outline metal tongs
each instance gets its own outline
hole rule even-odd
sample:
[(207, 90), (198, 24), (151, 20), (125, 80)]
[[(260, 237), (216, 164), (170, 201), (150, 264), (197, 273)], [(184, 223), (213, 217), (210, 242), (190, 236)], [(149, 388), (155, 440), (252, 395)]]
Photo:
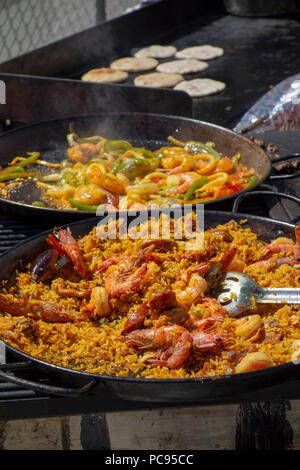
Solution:
[(277, 303), (300, 304), (300, 288), (263, 288), (259, 286), (248, 276), (239, 272), (228, 272), (222, 282), (217, 299), (226, 310), (231, 317), (235, 317), (249, 308), (253, 305), (253, 298), (256, 303)]

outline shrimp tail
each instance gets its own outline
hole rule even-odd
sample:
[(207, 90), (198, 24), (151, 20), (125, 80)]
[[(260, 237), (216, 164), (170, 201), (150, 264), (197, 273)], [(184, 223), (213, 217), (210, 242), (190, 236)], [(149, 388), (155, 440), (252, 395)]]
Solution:
[(138, 309), (133, 312), (128, 319), (123, 329), (121, 334), (124, 336), (128, 334), (133, 331), (141, 328), (147, 315), (149, 311), (149, 309), (146, 304), (142, 304)]

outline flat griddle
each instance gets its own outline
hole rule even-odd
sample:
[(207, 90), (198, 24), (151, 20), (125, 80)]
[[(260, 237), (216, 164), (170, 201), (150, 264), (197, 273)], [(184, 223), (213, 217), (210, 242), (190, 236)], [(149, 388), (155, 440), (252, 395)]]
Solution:
[[(99, 111), (99, 107), (107, 106), (108, 111), (125, 111), (124, 106), (130, 106), (130, 110), (154, 112), (155, 108), (166, 107), (177, 100), (182, 104), (186, 97), (186, 106), (174, 106), (174, 114), (188, 111), (190, 101), (191, 117), (232, 128), (243, 115), (257, 100), (274, 86), (286, 78), (299, 72), (300, 62), (298, 47), (300, 40), (300, 27), (299, 16), (259, 18), (242, 18), (226, 13), (221, 0), (213, 0), (209, 2), (170, 0), (164, 0), (103, 23), (2, 64), (0, 70), (0, 78), (9, 83), (14, 78), (14, 93), (9, 92), (9, 103), (0, 107), (0, 117), (10, 118), (11, 113), (15, 121), (29, 122), (51, 118), (65, 115), (78, 103), (82, 113)], [(190, 74), (186, 78), (206, 77), (224, 81), (228, 87), (221, 93), (210, 97), (190, 100), (187, 94), (170, 90), (158, 90), (132, 86), (135, 73), (121, 85), (83, 84), (79, 80), (82, 74), (91, 68), (109, 65), (115, 59), (133, 54), (136, 49), (154, 43), (173, 44), (179, 49), (198, 44), (210, 44), (223, 47), (225, 52), (223, 57), (208, 61), (210, 68), (198, 74)], [(75, 94), (68, 93), (68, 84), (77, 89)], [(59, 106), (54, 105), (59, 96)]]

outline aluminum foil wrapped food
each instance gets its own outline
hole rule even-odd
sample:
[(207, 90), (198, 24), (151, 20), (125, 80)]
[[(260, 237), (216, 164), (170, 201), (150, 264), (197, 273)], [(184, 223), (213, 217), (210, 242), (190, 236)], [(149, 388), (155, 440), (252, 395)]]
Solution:
[(244, 133), (255, 128), (255, 132), (261, 133), (275, 131), (293, 131), (300, 130), (300, 74), (296, 74), (281, 82), (264, 95), (258, 102), (254, 104), (235, 127), (235, 131)]

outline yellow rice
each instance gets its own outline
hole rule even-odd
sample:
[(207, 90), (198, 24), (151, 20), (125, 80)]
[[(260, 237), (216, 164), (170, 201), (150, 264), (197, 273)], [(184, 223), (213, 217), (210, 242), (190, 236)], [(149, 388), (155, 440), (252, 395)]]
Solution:
[[(300, 311), (297, 306), (278, 304), (260, 305), (254, 303), (244, 316), (260, 315), (264, 322), (265, 335), (263, 339), (253, 342), (239, 338), (236, 334), (236, 319), (229, 318), (225, 313), (225, 319), (218, 329), (218, 334), (227, 334), (232, 343), (223, 350), (215, 352), (192, 352), (190, 356), (180, 368), (171, 370), (166, 367), (157, 366), (153, 367), (146, 362), (149, 353), (140, 353), (120, 339), (121, 333), (131, 312), (156, 290), (171, 288), (179, 274), (190, 266), (191, 262), (183, 256), (184, 248), (183, 242), (175, 242), (171, 250), (175, 260), (165, 262), (159, 267), (153, 263), (145, 285), (140, 293), (131, 293), (126, 302), (113, 301), (115, 308), (114, 313), (108, 317), (73, 323), (48, 323), (37, 319), (38, 334), (30, 336), (19, 330), (18, 319), (6, 314), (0, 315), (0, 336), (18, 349), (36, 358), (68, 368), (98, 374), (145, 378), (189, 378), (199, 376), (214, 376), (234, 373), (237, 363), (246, 353), (259, 351), (267, 354), (274, 365), (290, 362), (294, 341), (300, 339)], [(246, 263), (245, 273), (249, 274), (259, 285), (266, 287), (300, 287), (300, 271), (295, 266), (285, 265), (276, 268), (266, 268), (247, 267), (261, 259), (262, 249), (266, 244), (244, 224), (230, 223), (225, 226), (218, 226), (216, 229), (229, 231), (233, 239), (230, 245), (237, 248), (237, 257)], [(61, 298), (53, 288), (54, 283), (59, 277), (69, 281), (82, 283), (73, 268), (63, 268), (57, 276), (48, 281), (35, 283), (31, 280), (30, 265), (24, 272), (18, 272), (12, 285), (5, 285), (2, 291), (19, 297), (27, 296), (29, 300), (43, 300), (61, 305), (75, 312), (80, 310), (81, 299), (68, 297)], [(86, 264), (91, 271), (95, 271), (105, 259), (117, 254), (133, 254), (141, 244), (142, 240), (99, 240), (95, 229), (78, 242)], [(213, 246), (218, 252), (209, 262), (217, 265), (228, 244), (213, 229), (205, 232), (205, 247)], [(145, 320), (144, 327), (148, 328), (169, 324), (172, 320), (162, 313), (158, 318)], [(191, 306), (189, 313), (204, 317), (209, 316), (209, 311), (199, 304)], [(8, 329), (17, 333), (16, 340), (9, 339), (1, 332)], [(110, 267), (107, 272), (98, 276), (104, 277), (115, 267)]]

